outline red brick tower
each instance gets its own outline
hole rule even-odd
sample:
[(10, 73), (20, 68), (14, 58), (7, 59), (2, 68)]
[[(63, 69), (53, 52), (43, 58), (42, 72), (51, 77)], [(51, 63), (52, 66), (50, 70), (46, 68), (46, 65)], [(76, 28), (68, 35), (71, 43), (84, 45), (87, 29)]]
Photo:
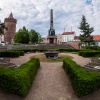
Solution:
[(4, 40), (6, 44), (11, 43), (12, 43), (13, 40), (14, 42), (14, 38), (16, 30), (16, 26), (17, 20), (13, 18), (13, 14), (11, 13), (8, 18), (5, 18), (4, 22), (6, 28), (7, 26), (7, 30), (4, 29)]

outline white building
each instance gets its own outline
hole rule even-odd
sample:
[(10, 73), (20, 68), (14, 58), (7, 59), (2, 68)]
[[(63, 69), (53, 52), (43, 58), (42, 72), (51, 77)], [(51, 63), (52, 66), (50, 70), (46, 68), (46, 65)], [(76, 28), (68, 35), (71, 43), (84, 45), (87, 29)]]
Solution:
[(94, 40), (96, 45), (99, 46), (100, 46), (100, 35), (95, 35), (94, 37), (93, 35), (93, 40)]
[(57, 34), (57, 44), (62, 44), (62, 34)]
[(42, 40), (44, 40), (40, 43), (47, 43), (47, 37), (42, 37)]
[(64, 32), (62, 35), (62, 43), (67, 43), (69, 41), (74, 41), (74, 38), (76, 34), (74, 33), (76, 32), (71, 31), (73, 32)]
[(4, 43), (4, 35), (0, 35), (0, 44)]

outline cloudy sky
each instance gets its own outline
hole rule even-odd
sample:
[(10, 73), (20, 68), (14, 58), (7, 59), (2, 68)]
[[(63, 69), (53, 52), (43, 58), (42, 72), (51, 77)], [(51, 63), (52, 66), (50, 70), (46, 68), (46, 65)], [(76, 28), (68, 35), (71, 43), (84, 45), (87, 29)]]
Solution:
[(48, 34), (48, 30), (50, 27), (50, 9), (53, 9), (54, 21), (54, 27), (57, 35), (58, 34), (62, 34), (64, 31), (65, 28), (65, 31), (75, 31), (78, 36), (80, 34), (80, 30), (76, 27), (78, 27), (82, 17), (82, 15), (85, 15), (88, 23), (89, 23), (92, 28), (93, 26), (95, 31), (91, 34), (96, 35), (100, 35), (100, 0), (0, 0), (0, 8), (1, 8), (0, 12), (0, 16), (1, 22), (4, 22), (4, 18), (8, 17), (11, 12), (13, 13), (14, 18), (18, 19), (17, 20), (17, 27), (16, 31), (17, 31), (25, 25), (28, 30), (33, 29), (40, 33), (42, 36), (46, 36)]

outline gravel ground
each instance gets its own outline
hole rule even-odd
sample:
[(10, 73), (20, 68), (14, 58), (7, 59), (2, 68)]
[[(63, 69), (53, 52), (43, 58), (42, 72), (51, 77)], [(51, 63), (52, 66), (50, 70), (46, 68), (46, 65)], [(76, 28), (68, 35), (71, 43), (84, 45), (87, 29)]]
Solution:
[[(100, 90), (98, 90), (91, 94), (83, 97), (82, 98), (78, 98), (75, 94), (72, 87), (68, 77), (64, 71), (62, 67), (62, 62), (51, 63), (45, 62), (41, 62), (40, 65), (41, 65), (36, 76), (31, 88), (30, 88), (29, 92), (27, 96), (23, 98), (12, 94), (8, 94), (6, 93), (0, 92), (0, 100), (100, 100)], [(39, 53), (33, 53), (31, 54), (25, 54), (25, 56), (22, 56), (18, 58), (11, 58), (11, 61), (16, 64), (18, 65), (22, 65), (21, 64), (28, 61), (30, 56), (38, 54)], [(91, 59), (85, 58), (84, 58), (75, 54), (67, 54), (71, 56), (72, 56), (74, 61), (75, 61), (79, 64), (83, 66), (83, 65), (87, 64), (90, 60)]]

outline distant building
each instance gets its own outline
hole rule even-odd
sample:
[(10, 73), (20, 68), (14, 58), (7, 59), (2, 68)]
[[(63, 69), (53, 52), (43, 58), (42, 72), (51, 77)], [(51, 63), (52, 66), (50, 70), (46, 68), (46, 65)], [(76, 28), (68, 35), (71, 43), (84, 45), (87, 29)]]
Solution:
[(93, 35), (93, 40), (94, 40), (96, 45), (99, 46), (100, 46), (100, 35), (95, 35), (94, 37)]
[(62, 44), (62, 34), (57, 34), (57, 44)]
[(3, 43), (4, 43), (4, 35), (0, 35), (0, 44)]
[(74, 39), (74, 41), (80, 41), (79, 38), (79, 36), (75, 36)]
[(44, 40), (40, 43), (47, 43), (47, 37), (42, 37), (42, 40)]
[(16, 25), (17, 21), (14, 17), (13, 19), (13, 14), (11, 13), (8, 18), (5, 18), (4, 20), (4, 24), (6, 28), (7, 26), (7, 31), (5, 28), (4, 31), (4, 40), (6, 44), (14, 42), (14, 40), (16, 29)]
[(76, 34), (74, 33), (76, 32), (71, 31), (73, 32), (64, 32), (62, 35), (62, 42), (63, 44), (68, 42), (69, 41), (74, 41), (74, 38)]

